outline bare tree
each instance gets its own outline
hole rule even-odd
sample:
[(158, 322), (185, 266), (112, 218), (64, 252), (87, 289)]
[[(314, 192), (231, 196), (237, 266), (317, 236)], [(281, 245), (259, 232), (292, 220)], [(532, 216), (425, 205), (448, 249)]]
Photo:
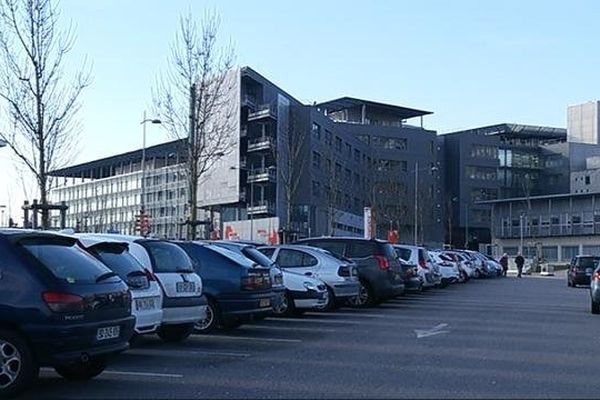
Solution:
[(170, 136), (175, 139), (182, 139), (181, 155), (185, 161), (184, 173), (187, 183), (187, 239), (195, 239), (198, 223), (198, 188), (203, 178), (220, 159), (231, 152), (234, 146), (235, 111), (232, 90), (233, 81), (231, 72), (233, 67), (234, 53), (231, 45), (220, 46), (217, 39), (220, 22), (218, 15), (212, 11), (206, 13), (199, 27), (192, 15), (190, 11), (188, 14), (180, 17), (179, 30), (171, 49), (168, 70), (160, 77), (153, 94), (156, 113)]
[(11, 124), (0, 131), (0, 139), (5, 141), (36, 179), (42, 210), (41, 222), (43, 230), (49, 228), (48, 194), (51, 183), (49, 171), (65, 165), (71, 159), (80, 127), (75, 117), (80, 107), (79, 99), (82, 92), (91, 82), (89, 69), (84, 66), (74, 73), (65, 74), (64, 63), (73, 47), (76, 36), (71, 26), (62, 31), (59, 27), (59, 11), (53, 0), (0, 0), (0, 97), (3, 101), (3, 110)]

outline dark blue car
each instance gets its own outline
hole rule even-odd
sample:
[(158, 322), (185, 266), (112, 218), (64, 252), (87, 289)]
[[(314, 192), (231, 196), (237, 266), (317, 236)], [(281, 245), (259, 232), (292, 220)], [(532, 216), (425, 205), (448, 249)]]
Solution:
[(246, 320), (271, 314), (272, 308), (271, 302), (273, 297), (270, 270), (239, 254), (211, 244), (194, 242), (177, 242), (179, 246), (185, 250), (192, 260), (196, 271), (202, 278), (204, 294), (208, 300), (207, 315), (205, 319), (196, 324), (196, 333), (208, 333), (219, 327), (224, 328), (232, 328), (238, 326)]
[(135, 318), (131, 316), (131, 295), (125, 283), (114, 273), (77, 245), (77, 239), (41, 232), (10, 230), (0, 230), (0, 397), (16, 395), (28, 387), (37, 376), (40, 366), (52, 366), (62, 376), (68, 379), (81, 380), (92, 379), (104, 370), (108, 357), (126, 349), (133, 333)]

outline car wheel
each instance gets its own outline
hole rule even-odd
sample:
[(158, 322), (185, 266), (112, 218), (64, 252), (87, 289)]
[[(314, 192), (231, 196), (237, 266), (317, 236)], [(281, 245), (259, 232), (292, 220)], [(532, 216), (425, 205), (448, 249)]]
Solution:
[(600, 314), (600, 303), (596, 302), (595, 303), (592, 299), (591, 304), (591, 313), (594, 314)]
[(480, 272), (478, 272), (480, 271), (476, 269), (474, 272), (474, 278), (479, 279), (481, 276)]
[(194, 324), (179, 324), (177, 325), (164, 325), (160, 326), (157, 332), (158, 336), (165, 342), (180, 342), (184, 340), (190, 336), (194, 329)]
[(293, 302), (291, 299), (290, 295), (286, 292), (284, 296), (282, 296), (280, 300), (277, 304), (277, 305), (273, 307), (273, 314), (277, 316), (283, 316), (288, 314), (289, 307), (293, 307)]
[(567, 280), (567, 285), (568, 287), (572, 287), (573, 286), (570, 279), (568, 277)]
[(55, 371), (64, 378), (69, 380), (82, 381), (89, 380), (101, 374), (105, 369), (107, 364), (105, 358), (95, 358), (90, 360), (87, 362), (79, 362), (71, 364), (54, 366)]
[(199, 321), (194, 324), (194, 332), (204, 334), (209, 333), (213, 331), (219, 326), (219, 322), (221, 318), (220, 311), (218, 306), (213, 299), (209, 299), (206, 310), (206, 317)]
[(373, 295), (372, 289), (368, 283), (361, 280), (359, 290), (359, 294), (351, 300), (351, 304), (356, 307), (366, 307), (371, 306), (375, 303), (375, 299)]
[(337, 307), (337, 301), (335, 297), (335, 295), (333, 291), (330, 287), (327, 287), (328, 296), (327, 303), (323, 306), (320, 309), (320, 310), (329, 312), (334, 311)]
[(8, 330), (0, 329), (0, 397), (12, 397), (18, 395), (30, 386), (34, 379), (38, 377), (39, 367), (27, 343), (21, 336), (14, 332)]

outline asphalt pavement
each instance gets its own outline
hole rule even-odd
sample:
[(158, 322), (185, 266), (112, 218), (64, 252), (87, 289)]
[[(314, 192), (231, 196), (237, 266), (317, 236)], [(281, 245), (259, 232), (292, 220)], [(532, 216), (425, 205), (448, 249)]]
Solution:
[(272, 318), (246, 325), (233, 331), (207, 336), (195, 336), (181, 345), (164, 344), (157, 337), (149, 336), (115, 360), (104, 374), (90, 382), (69, 382), (60, 378), (51, 369), (44, 369), (37, 385), (28, 392), (28, 398), (129, 398), (486, 398), (597, 398), (600, 393), (598, 374), (600, 317), (589, 314), (589, 290), (568, 288), (563, 278), (509, 277), (475, 281), (398, 298), (373, 309), (342, 309), (333, 313), (308, 313), (300, 318)]

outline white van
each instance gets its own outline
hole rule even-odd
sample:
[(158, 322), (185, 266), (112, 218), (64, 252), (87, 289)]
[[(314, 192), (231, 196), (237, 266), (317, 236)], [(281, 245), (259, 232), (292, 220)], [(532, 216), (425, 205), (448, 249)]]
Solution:
[(151, 271), (156, 278), (163, 292), (163, 314), (162, 323), (156, 333), (165, 341), (172, 342), (184, 340), (193, 332), (194, 324), (206, 318), (207, 300), (202, 294), (202, 281), (199, 275), (195, 273), (192, 263), (185, 251), (175, 244), (168, 241), (155, 239), (148, 239), (135, 236), (104, 234), (97, 235), (130, 243), (129, 251), (143, 266)]

